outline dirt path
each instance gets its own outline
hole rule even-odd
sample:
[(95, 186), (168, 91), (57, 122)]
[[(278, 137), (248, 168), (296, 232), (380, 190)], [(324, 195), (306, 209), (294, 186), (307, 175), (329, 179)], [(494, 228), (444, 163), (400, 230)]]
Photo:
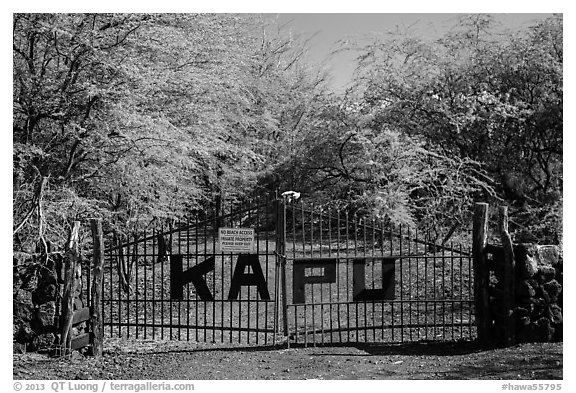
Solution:
[(191, 343), (140, 341), (116, 341), (107, 343), (104, 357), (99, 360), (78, 355), (72, 361), (52, 359), (40, 354), (13, 355), (13, 379), (122, 379), (126, 380), (157, 379), (203, 380), (210, 379), (458, 379), (563, 379), (562, 343), (548, 344), (525, 344), (506, 349), (480, 350), (471, 343), (421, 343), (401, 345), (361, 344), (349, 346), (280, 349), (268, 347), (243, 347), (225, 348), (215, 345)]

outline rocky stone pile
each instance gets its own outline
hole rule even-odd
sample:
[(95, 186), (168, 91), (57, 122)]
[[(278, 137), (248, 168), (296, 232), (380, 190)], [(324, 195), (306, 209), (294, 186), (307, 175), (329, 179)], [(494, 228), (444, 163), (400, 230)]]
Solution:
[[(60, 341), (58, 331), (61, 306), (60, 302), (63, 289), (63, 255), (59, 253), (51, 253), (47, 261), (45, 255), (34, 255), (23, 253), (15, 253), (13, 260), (13, 343), (15, 352), (47, 350)], [(83, 308), (81, 277), (81, 269), (79, 268), (76, 275), (78, 285), (76, 291), (74, 309)], [(75, 328), (77, 333), (86, 330), (86, 326), (80, 325)]]
[(515, 265), (514, 280), (514, 295), (512, 309), (506, 309), (505, 297), (508, 289), (504, 287), (504, 256), (502, 247), (491, 247), (492, 260), (490, 266), (491, 273), (490, 286), (490, 307), (492, 322), (492, 335), (495, 345), (505, 345), (509, 317), (513, 318), (516, 343), (563, 341), (562, 291), (563, 279), (563, 261), (561, 249), (557, 246), (542, 246), (531, 244), (516, 244), (514, 248)]
[(522, 244), (515, 246), (516, 274), (516, 305), (514, 312), (516, 319), (517, 341), (522, 342), (563, 341), (563, 317), (562, 313), (563, 301), (562, 291), (563, 285), (563, 261), (561, 248), (557, 246), (544, 246)]

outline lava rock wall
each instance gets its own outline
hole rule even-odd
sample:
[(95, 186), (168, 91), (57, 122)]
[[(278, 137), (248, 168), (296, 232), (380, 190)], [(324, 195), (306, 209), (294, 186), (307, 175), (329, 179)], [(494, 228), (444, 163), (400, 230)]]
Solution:
[(515, 338), (515, 342), (519, 343), (528, 342), (542, 342), (563, 341), (563, 259), (560, 247), (552, 245), (517, 244), (513, 246), (515, 263), (513, 297), (511, 310), (503, 310), (504, 296), (508, 288), (504, 288), (503, 250), (498, 247), (490, 247), (491, 258), (490, 297), (490, 304), (492, 323), (492, 334), (495, 344), (500, 345), (507, 341), (503, 336), (508, 318), (513, 318)]
[[(47, 261), (44, 256), (17, 253), (14, 257), (13, 266), (13, 338), (14, 352), (35, 351), (48, 350), (59, 342), (59, 324), (63, 286), (63, 255), (59, 253), (51, 253)], [(77, 284), (74, 305), (74, 310), (84, 307), (83, 295), (82, 273), (80, 263), (75, 275)], [(73, 333), (78, 334), (87, 329), (84, 323), (75, 327)]]
[(518, 342), (553, 341), (563, 341), (563, 319), (562, 315), (563, 299), (562, 293), (563, 285), (563, 260), (560, 248), (556, 246), (544, 246), (520, 244), (515, 246), (516, 274), (516, 288), (514, 313), (516, 317), (516, 337)]

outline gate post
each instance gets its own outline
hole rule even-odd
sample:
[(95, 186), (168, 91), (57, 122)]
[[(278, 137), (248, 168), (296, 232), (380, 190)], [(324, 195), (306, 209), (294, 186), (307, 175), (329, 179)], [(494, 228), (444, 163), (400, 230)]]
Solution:
[(64, 289), (62, 299), (62, 311), (60, 329), (60, 343), (61, 353), (68, 356), (71, 352), (73, 315), (73, 307), (76, 288), (76, 271), (79, 258), (79, 239), (80, 221), (74, 221), (66, 245)]
[(489, 282), (489, 271), (487, 265), (486, 254), (485, 250), (487, 238), (488, 210), (489, 206), (487, 203), (476, 203), (474, 208), (473, 225), (473, 247), (474, 285), (474, 293), (475, 315), (478, 339), (481, 345), (486, 345), (490, 342), (491, 330), (491, 320), (489, 304), (489, 294), (488, 290)]
[[(286, 199), (282, 197), (282, 198), (276, 200), (276, 218), (277, 216), (276, 225), (276, 254), (280, 264), (281, 296), (283, 330), (283, 335), (288, 338), (289, 337), (288, 326), (287, 299), (286, 266), (286, 246)], [(289, 345), (289, 338), (288, 340), (288, 347)]]
[(505, 206), (499, 206), (499, 228), (504, 254), (504, 277), (503, 275), (504, 287), (503, 308), (505, 313), (504, 318), (504, 346), (511, 346), (516, 344), (516, 328), (514, 311), (515, 307), (515, 261), (512, 241), (508, 229), (508, 208)]
[(93, 241), (93, 270), (91, 288), (88, 289), (91, 293), (90, 316), (92, 331), (91, 337), (92, 345), (92, 351), (94, 356), (99, 357), (102, 355), (103, 327), (101, 308), (104, 257), (104, 247), (102, 225), (101, 219), (91, 219), (91, 226)]

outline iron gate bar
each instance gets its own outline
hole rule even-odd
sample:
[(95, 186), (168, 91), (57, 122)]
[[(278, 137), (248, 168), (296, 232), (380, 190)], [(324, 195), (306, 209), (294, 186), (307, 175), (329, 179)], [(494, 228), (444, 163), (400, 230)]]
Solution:
[[(272, 333), (275, 331), (269, 328), (261, 330), (251, 329), (244, 327), (222, 327), (214, 325), (206, 325), (202, 324), (200, 325), (196, 325), (180, 324), (182, 325), (172, 324), (173, 328), (178, 329), (186, 329), (189, 327), (195, 328), (194, 327), (205, 330), (209, 330), (213, 328), (222, 328), (225, 330), (247, 332), (247, 331), (263, 333)], [(111, 322), (110, 324), (113, 326), (132, 327), (136, 327), (135, 323), (125, 322)], [(162, 323), (145, 323), (139, 325), (140, 327), (157, 328), (164, 326)]]
[[(195, 261), (195, 266), (196, 264), (197, 266), (198, 262), (197, 256), (199, 255), (199, 227), (200, 229), (199, 221), (199, 217), (200, 216), (196, 215), (195, 220), (195, 255), (196, 256)], [(199, 303), (195, 302), (195, 335), (196, 341), (199, 341), (199, 334), (198, 323), (199, 315), (198, 304)]]
[[(233, 332), (232, 328), (233, 324), (233, 305), (231, 302), (230, 307), (230, 316), (229, 321), (230, 319), (230, 330), (229, 341), (232, 342), (233, 340)], [(229, 253), (230, 261), (230, 277), (234, 276), (233, 275), (233, 253), (231, 252)], [(230, 226), (233, 227), (232, 216), (233, 218), (233, 206), (230, 206), (230, 217), (229, 215), (230, 222)]]
[[(411, 288), (411, 278), (412, 274), (411, 263), (412, 259), (408, 259), (408, 287)], [(412, 304), (410, 301), (409, 306), (409, 324), (412, 325)], [(413, 338), (413, 332), (411, 328), (409, 331), (409, 336), (411, 342)], [(408, 249), (407, 251), (409, 255), (411, 252), (411, 245), (409, 241), (408, 243)], [(408, 226), (408, 238), (410, 238), (410, 229)], [(411, 299), (411, 294), (410, 297)]]
[[(443, 259), (442, 262), (442, 266), (443, 274), (442, 272), (443, 280), (443, 288), (442, 288), (444, 296), (446, 296), (447, 292), (446, 291), (446, 265), (447, 259)], [(443, 311), (442, 318), (444, 324), (446, 321), (446, 304), (443, 304)], [(446, 329), (443, 329), (443, 338), (446, 339)], [(445, 257), (445, 251), (446, 250), (442, 249), (442, 256)]]
[[(384, 257), (384, 243), (385, 245), (384, 231), (379, 231), (380, 235), (380, 256)], [(384, 314), (385, 316), (384, 309), (384, 304), (382, 301), (381, 305), (382, 325), (384, 324)], [(381, 263), (381, 271), (385, 270), (384, 269), (384, 262), (382, 258)], [(383, 326), (381, 330), (382, 340), (384, 339), (384, 328)], [(383, 219), (380, 219), (380, 226), (383, 227)]]
[[(138, 251), (134, 248), (138, 246), (135, 243), (133, 250), (133, 262), (132, 262), (135, 266), (135, 282), (136, 280), (135, 289), (135, 310), (136, 322), (136, 326), (135, 335), (137, 340), (139, 336), (138, 326), (139, 310), (139, 301), (138, 303), (139, 297), (138, 274), (138, 265), (139, 261), (136, 255)], [(135, 239), (136, 241), (136, 237), (135, 235)]]
[[(131, 241), (124, 243), (119, 243), (118, 245), (110, 247), (106, 249), (107, 252), (115, 250), (122, 247), (127, 247), (132, 245), (136, 243), (152, 240), (152, 235), (146, 238), (140, 239), (136, 242), (135, 241)], [(245, 213), (250, 210), (255, 208), (258, 206), (263, 207), (267, 207), (267, 201), (261, 204), (256, 206), (250, 206), (243, 210), (239, 210), (233, 213), (231, 213), (218, 217), (221, 219), (229, 218), (235, 214)], [(169, 235), (176, 232), (182, 231), (187, 229), (186, 226), (180, 226), (171, 230), (167, 231), (161, 231), (161, 234), (165, 235)], [(207, 223), (213, 220), (213, 218), (206, 218), (205, 220)], [(201, 225), (205, 225), (204, 219), (198, 223)], [(192, 226), (196, 227), (197, 223)], [(163, 226), (163, 224), (160, 225)]]
[[(151, 263), (152, 269), (152, 273), (151, 271), (152, 277), (152, 299), (155, 300), (156, 298), (156, 262), (155, 257), (153, 254), (152, 257)], [(157, 250), (157, 235), (156, 230), (154, 227), (152, 230), (152, 251)], [(156, 315), (156, 304), (152, 302), (152, 314), (155, 321)], [(152, 330), (152, 339), (156, 339), (156, 330), (154, 327)]]
[[(425, 290), (424, 294), (426, 300), (427, 299), (428, 289), (428, 285), (427, 285), (429, 280), (428, 277), (428, 258), (425, 254), (424, 263), (424, 268), (425, 266), (424, 276)], [(425, 324), (427, 325), (428, 323), (428, 302), (425, 302)], [(426, 340), (428, 340), (429, 339), (428, 334), (429, 331), (428, 326), (426, 326), (425, 335)], [(429, 230), (427, 230), (425, 235), (425, 239), (429, 239)]]
[[(145, 284), (148, 282), (148, 272), (147, 274), (148, 269), (148, 265), (146, 257), (144, 257), (144, 288), (143, 292), (145, 305), (144, 308), (144, 321), (148, 321), (148, 309), (147, 305), (148, 295), (148, 285)], [(144, 254), (147, 254), (147, 241), (144, 241)], [(147, 339), (147, 330), (149, 329), (144, 328), (144, 339)], [(146, 231), (144, 231), (144, 237), (146, 237)]]
[[(111, 273), (113, 273), (115, 269), (117, 274), (118, 255), (117, 254), (119, 253), (119, 249), (117, 249), (110, 260)], [(121, 317), (121, 308), (119, 303), (118, 308), (118, 312), (119, 320)], [(110, 292), (111, 294), (115, 293), (113, 284), (110, 287)], [(114, 243), (118, 242), (117, 236), (119, 235), (114, 234)], [(119, 277), (117, 275), (113, 276), (119, 280)], [(111, 308), (111, 315), (113, 315), (113, 311)], [(118, 293), (118, 297), (120, 297), (119, 292), (116, 293)], [(120, 285), (118, 280), (118, 286)], [(120, 334), (120, 331), (117, 333)]]
[[(319, 328), (311, 330), (296, 330), (290, 337), (295, 337), (299, 334), (317, 334), (322, 333), (322, 330)], [(394, 327), (398, 328), (398, 326), (391, 323), (387, 324), (378, 324), (376, 327), (390, 330), (394, 328)], [(426, 327), (422, 324), (408, 324), (403, 326), (408, 329), (416, 329)], [(343, 327), (340, 331), (348, 331), (355, 330), (357, 329), (356, 325), (351, 327), (349, 326), (347, 327)], [(298, 305), (289, 305), (289, 307), (306, 307), (306, 304)], [(436, 327), (446, 327), (441, 323), (436, 323)], [(324, 333), (330, 333), (330, 330), (324, 330)], [(340, 330), (335, 329), (334, 332), (338, 331)], [(430, 327), (431, 325), (427, 325)]]
[[(287, 291), (286, 268), (286, 242), (287, 238), (286, 229), (286, 208), (285, 199), (280, 203), (279, 201), (281, 222), (279, 235), (280, 237), (280, 254), (276, 256), (277, 260), (280, 262), (281, 272), (281, 283), (282, 291), (281, 295), (282, 307), (283, 333), (286, 338), (289, 334), (288, 318), (287, 305)], [(289, 341), (287, 341), (288, 345), (289, 348)]]
[[(313, 206), (304, 210), (304, 205), (288, 204), (292, 225), (292, 261), (298, 257), (298, 253), (320, 259), (336, 259), (338, 268), (335, 281), (327, 284), (312, 283), (308, 301), (313, 301), (300, 307), (289, 306), (295, 313), (290, 324), (299, 327), (304, 318), (305, 334), (298, 327), (292, 332), (286, 327), (283, 334), (300, 340), (302, 333), (305, 342), (326, 344), (346, 340), (367, 341), (389, 340), (389, 334), (401, 341), (421, 339), (422, 328), (427, 339), (431, 332), (436, 338), (456, 340), (458, 328), (460, 338), (473, 336), (471, 302), (464, 297), (471, 294), (471, 263), (461, 244), (455, 248), (453, 241), (437, 249), (435, 254), (420, 253), (420, 245), (433, 244), (429, 231), (423, 240), (419, 238), (419, 232), (400, 226), (398, 231), (384, 230), (382, 221), (353, 218), (346, 212)], [(186, 267), (199, 263), (201, 256), (216, 255), (222, 261), (207, 279), (212, 279), (212, 291), (224, 293), (226, 258), (230, 258), (230, 276), (233, 277), (234, 254), (217, 253), (215, 236), (208, 237), (222, 223), (217, 221), (226, 215), (232, 226), (255, 222), (257, 228), (262, 227), (261, 214), (269, 214), (261, 198), (253, 205), (246, 203), (231, 206), (229, 211), (214, 209), (215, 216), (195, 215), (196, 226), (189, 222), (152, 229), (152, 235), (146, 231), (132, 239), (117, 238), (114, 246), (109, 248), (109, 297), (102, 302), (102, 310), (110, 314), (110, 332), (147, 338), (151, 328), (153, 337), (159, 332), (162, 338), (167, 328), (171, 339), (191, 339), (190, 329), (194, 329), (198, 339), (217, 338), (224, 342), (225, 330), (230, 330), (230, 340), (237, 336), (239, 341), (260, 344), (260, 333), (264, 334), (263, 341), (268, 341), (268, 332), (279, 332), (280, 296), (289, 292), (280, 287), (280, 279), (286, 280), (286, 261), (274, 253), (277, 264), (269, 266), (269, 236), (260, 230), (255, 232), (255, 253), (265, 258), (267, 283), (271, 268), (275, 269), (275, 303), (254, 301), (252, 288), (240, 288), (237, 312), (233, 301), (208, 304), (191, 299), (195, 294), (193, 286), (186, 288), (187, 298), (179, 302), (164, 296), (165, 282), (156, 283), (157, 263), (161, 263), (159, 277), (164, 276), (165, 262), (162, 252), (156, 253), (159, 235), (169, 237), (170, 250), (168, 256), (174, 251), (186, 258)], [(397, 299), (376, 304), (345, 301), (341, 296), (351, 299), (351, 259), (362, 257), (369, 266), (366, 270), (367, 289), (376, 289), (385, 254), (397, 260)], [(125, 254), (136, 287), (123, 293), (119, 277), (114, 276), (114, 263), (118, 268)], [(275, 306), (274, 330), (268, 324), (268, 306)], [(194, 237), (196, 253), (192, 255), (190, 242)], [(288, 314), (283, 312), (282, 322), (288, 327)], [(260, 313), (264, 315), (265, 325), (261, 326)], [(228, 310), (230, 314), (229, 324), (224, 320)], [(298, 247), (297, 237), (301, 237), (302, 247)], [(113, 284), (119, 285), (115, 297)], [(160, 289), (160, 299), (154, 297)], [(150, 312), (155, 321), (150, 323)], [(297, 224), (303, 234), (298, 234)], [(103, 304), (109, 300), (109, 308)], [(183, 307), (187, 312), (183, 319)], [(152, 289), (147, 283), (152, 280)]]
[[(453, 276), (454, 273), (454, 261), (451, 256), (450, 258), (450, 271)], [(452, 319), (451, 323), (452, 327), (451, 332), (452, 330), (452, 335), (454, 335), (454, 313), (449, 313), (452, 315)], [(446, 305), (443, 305), (443, 310), (442, 319), (446, 321)], [(450, 279), (450, 284), (453, 288), (454, 283), (451, 276)], [(445, 292), (443, 293), (446, 294), (446, 284), (444, 284), (444, 288), (441, 289)], [(445, 269), (446, 263), (445, 261), (442, 265), (442, 269)], [(444, 329), (444, 334), (443, 336), (445, 340), (446, 338), (446, 329)], [(442, 249), (442, 256), (444, 256), (446, 251)], [(449, 297), (453, 299), (453, 295), (451, 292)], [(452, 242), (450, 242), (450, 245), (452, 245)], [(451, 338), (454, 339), (454, 337)]]
[[(357, 251), (358, 247), (357, 244), (358, 228), (357, 224), (358, 224), (356, 213), (355, 212), (353, 217), (354, 229), (354, 256), (357, 256)], [(359, 331), (358, 324), (358, 303), (355, 303), (355, 314), (356, 326), (355, 333), (356, 337), (356, 343), (358, 340)], [(349, 263), (349, 260), (347, 260), (347, 263)]]
[[(258, 300), (252, 299), (236, 299), (232, 300), (222, 299), (215, 299), (213, 300), (209, 300), (209, 302), (213, 302), (217, 304), (219, 303), (226, 304), (230, 304), (233, 302), (247, 303), (250, 302), (255, 303), (256, 301), (264, 303), (273, 303), (275, 300), (271, 300), (259, 299)], [(158, 303), (163, 302), (168, 303), (174, 300), (166, 299), (162, 300), (158, 299), (148, 299), (146, 303)], [(115, 298), (109, 299), (107, 297), (106, 302), (110, 302), (110, 301), (114, 302), (125, 301), (126, 299), (119, 298)], [(208, 300), (203, 301), (208, 303)], [(320, 304), (319, 302), (315, 304)], [(140, 301), (143, 302), (143, 300)]]
[[(417, 301), (420, 293), (419, 288), (420, 290), (420, 282), (419, 277), (420, 265), (418, 257), (416, 260), (416, 285)], [(420, 303), (416, 303), (416, 311), (419, 316), (420, 314)], [(420, 332), (421, 328), (417, 329), (417, 338), (419, 341), (420, 337)], [(415, 231), (415, 237), (418, 238), (418, 228), (416, 228)], [(420, 320), (420, 318), (417, 319)]]
[[(436, 276), (437, 278), (436, 262), (434, 259), (432, 262), (432, 272), (433, 278), (432, 282), (433, 286), (433, 291), (435, 297), (437, 293), (437, 291)], [(436, 303), (433, 303), (433, 330), (434, 340), (436, 337), (437, 332), (436, 328), (437, 314), (437, 310)]]
[[(400, 264), (400, 301), (401, 299), (400, 306), (400, 325), (401, 323), (400, 332), (401, 342), (404, 342), (404, 302), (402, 302), (403, 298), (404, 288), (404, 283), (403, 264)], [(400, 235), (399, 240), (399, 244), (400, 254), (402, 254), (403, 247), (402, 246), (402, 240), (403, 236)], [(400, 234), (402, 234), (402, 224), (400, 224), (399, 229)]]
[[(117, 259), (117, 270), (119, 267), (120, 262), (121, 264), (120, 257), (120, 253), (123, 253), (123, 248), (119, 248), (117, 252), (118, 252)], [(119, 274), (118, 277), (118, 297), (121, 298), (122, 294), (121, 289), (121, 285), (120, 280), (121, 278)], [(119, 303), (119, 309), (118, 311), (119, 317), (121, 320), (122, 310), (122, 305), (123, 304)], [(119, 335), (121, 335), (121, 327), (119, 327)], [(120, 235), (119, 244), (121, 241), (121, 237)]]
[[(459, 253), (461, 252), (465, 255), (470, 256), (472, 255), (470, 250), (461, 250), (458, 248), (453, 249), (447, 246), (433, 242), (431, 237), (427, 240), (423, 240), (416, 238), (410, 238), (405, 235), (403, 235), (401, 231), (395, 232), (392, 230), (384, 229), (382, 225), (382, 227), (377, 227), (376, 230), (380, 232), (383, 232), (391, 236), (399, 238), (403, 237), (405, 240), (412, 241), (419, 244), (424, 245), (440, 250), (445, 249), (452, 252)], [(311, 211), (304, 208), (303, 204), (301, 202), (301, 210), (308, 213)], [(346, 212), (347, 219), (346, 217), (345, 224), (350, 225), (351, 223)], [(292, 209), (295, 209), (291, 206), (288, 206)], [(354, 215), (356, 216), (356, 212)]]
[[(455, 259), (457, 259), (451, 253), (451, 279), (450, 277), (452, 288), (455, 288), (455, 276), (454, 272), (455, 268)], [(453, 303), (451, 304), (452, 310), (451, 316), (452, 320), (452, 340), (455, 340), (455, 336), (454, 329), (456, 325), (456, 319), (454, 311), (455, 308), (457, 303)], [(456, 301), (457, 294), (458, 293), (453, 290), (451, 293), (451, 298)], [(452, 241), (450, 245), (454, 246)]]
[[(250, 314), (248, 311), (247, 317), (248, 319), (246, 324), (246, 328), (249, 329), (250, 318)], [(238, 227), (241, 227), (242, 223), (242, 219), (238, 214)], [(240, 290), (238, 296), (240, 298), (242, 298), (242, 293), (245, 288), (244, 289), (241, 285)], [(242, 339), (241, 334), (239, 334), (239, 338), (238, 342), (241, 343)], [(240, 211), (242, 208), (242, 203), (240, 203)], [(239, 311), (241, 308), (241, 303), (239, 303)], [(242, 318), (240, 316), (239, 321), (242, 321)], [(247, 336), (247, 342), (249, 339), (248, 334)], [(248, 304), (250, 300), (248, 297)], [(247, 289), (249, 292), (249, 287)], [(249, 266), (248, 269), (250, 269)]]
[[(305, 254), (305, 246), (306, 242), (305, 237), (305, 223), (304, 206), (305, 205), (301, 204), (302, 222), (302, 235), (303, 239), (302, 244), (303, 250), (303, 254)], [(304, 323), (306, 327), (307, 325), (307, 308), (305, 305), (304, 310)], [(308, 336), (309, 335), (305, 334), (305, 343), (307, 346), (307, 342)]]
[[(269, 280), (270, 269), (274, 269), (276, 258), (273, 259), (274, 263), (270, 263), (270, 256), (272, 255), (273, 251), (270, 246), (270, 235), (267, 231), (265, 246), (266, 254), (265, 252), (266, 273), (266, 277), (267, 283)], [(265, 313), (266, 317), (265, 318), (266, 324), (268, 324), (269, 319), (273, 319), (273, 315), (271, 316), (269, 315), (270, 311), (269, 312), (269, 307), (265, 307)], [(267, 344), (269, 339), (268, 335), (264, 335), (264, 343)]]
[[(259, 250), (260, 252), (260, 232), (258, 231), (254, 231), (256, 232), (255, 237), (256, 235), (256, 254), (260, 256)], [(259, 315), (260, 317), (259, 308), (259, 302), (256, 302), (256, 331), (260, 330), (259, 329)], [(260, 212), (258, 208), (256, 210), (256, 227), (259, 228), (259, 214)], [(258, 342), (259, 334), (256, 334), (256, 344), (258, 344)]]
[[(314, 223), (314, 219), (313, 212), (314, 204), (312, 204), (312, 206), (310, 210), (310, 252), (312, 256), (313, 254), (313, 243)], [(314, 301), (314, 284), (312, 284), (312, 291), (311, 289), (312, 297), (312, 325), (315, 326), (315, 322)], [(313, 345), (316, 346), (316, 335), (312, 336), (313, 341)]]
[[(334, 257), (328, 256), (323, 257), (315, 256), (312, 258), (315, 260), (329, 260), (334, 259), (343, 260), (347, 259), (351, 260), (358, 259), (366, 259), (367, 261), (374, 260), (379, 260), (383, 258), (388, 259), (393, 259), (399, 261), (406, 260), (410, 260), (426, 258), (429, 260), (441, 260), (450, 259), (450, 257), (434, 256), (427, 255), (423, 254), (403, 255), (395, 254), (385, 254), (387, 255), (379, 256), (364, 255), (358, 256), (338, 256)], [(287, 258), (288, 260), (299, 259), (302, 257), (297, 257), (295, 258)], [(462, 258), (466, 259), (470, 259), (470, 257), (462, 256)], [(276, 255), (272, 253), (268, 255)]]
[[(178, 255), (182, 255), (182, 250), (181, 246), (182, 240), (182, 231), (178, 231), (177, 234), (177, 247)], [(181, 306), (182, 302), (178, 302), (178, 325), (182, 325), (181, 315), (181, 311), (182, 307)], [(182, 329), (178, 329), (178, 339), (181, 340), (181, 337)], [(183, 268), (184, 259), (182, 256), (182, 265), (181, 265)]]
[[(340, 220), (341, 214), (340, 209), (337, 209), (337, 229), (338, 227), (337, 237), (338, 247), (336, 251), (337, 258), (340, 258), (341, 231), (341, 225)], [(339, 341), (342, 342), (342, 333), (340, 329), (341, 325), (340, 314), (340, 304), (337, 304), (338, 323), (339, 333)], [(340, 274), (337, 274), (336, 278), (337, 294), (337, 301), (340, 302)]]
[[(472, 275), (472, 265), (473, 265), (469, 260), (468, 267), (469, 274), (468, 275), (469, 279), (468, 286), (468, 293), (473, 293), (472, 290), (472, 284), (473, 280), (471, 279)], [(471, 333), (472, 329), (472, 322), (470, 317), (469, 324), (469, 330), (470, 338), (472, 337)]]
[[(311, 330), (296, 330), (290, 337), (294, 337), (298, 334), (311, 334), (315, 333), (317, 334), (323, 331), (319, 328)], [(382, 328), (391, 330), (393, 327), (398, 328), (398, 326), (391, 323), (386, 324), (379, 324), (375, 325), (379, 328)], [(407, 328), (411, 328), (414, 329), (426, 327), (422, 324), (415, 324), (410, 325), (410, 324), (403, 325)], [(348, 331), (355, 330), (358, 328), (354, 326), (348, 326), (341, 329), (343, 331)], [(298, 305), (289, 305), (289, 307), (306, 307), (306, 304)], [(441, 323), (436, 323), (436, 327), (446, 327)], [(324, 330), (324, 333), (330, 333), (330, 330)], [(336, 329), (333, 331), (335, 332), (338, 330)], [(428, 325), (429, 327), (433, 325)], [(272, 330), (269, 331), (272, 332)]]
[[(124, 255), (123, 264), (126, 270), (124, 272), (126, 275), (122, 277), (124, 282), (125, 279), (127, 285), (124, 291), (126, 295), (126, 309), (127, 319), (130, 320), (130, 304), (131, 306), (130, 297), (131, 296), (130, 289), (130, 285), (128, 281), (130, 278), (129, 274), (130, 272), (129, 265), (130, 267), (130, 257), (131, 259), (130, 247), (128, 246)], [(130, 329), (127, 329), (127, 337), (130, 338), (130, 333), (131, 333)], [(126, 238), (128, 239), (130, 238), (127, 234)], [(132, 251), (133, 253), (133, 248)]]
[[(174, 308), (172, 296), (170, 295), (168, 298), (168, 302), (169, 310), (168, 312), (170, 324), (169, 327), (169, 339), (172, 340), (173, 336)], [(169, 250), (167, 253), (168, 261), (172, 260), (171, 259), (173, 254), (173, 250), (177, 251), (174, 246), (174, 239), (172, 231), (173, 227), (173, 223), (169, 223), (168, 226), (169, 228), (168, 243), (170, 246)]]
[[(322, 340), (322, 344), (324, 344), (324, 317), (323, 319), (324, 312), (324, 308), (323, 303), (320, 307), (321, 322)], [(321, 211), (320, 209), (319, 218), (319, 230), (320, 228), (319, 235), (320, 245), (322, 245), (323, 244), (322, 239), (322, 216)], [(320, 284), (320, 301), (323, 302), (323, 288), (324, 286)], [(320, 247), (320, 258), (322, 255), (322, 247)]]
[[(216, 323), (216, 303), (212, 301), (212, 327), (213, 325), (212, 334), (212, 341), (216, 343), (216, 331), (215, 327)], [(216, 210), (213, 225), (213, 230), (214, 232), (212, 236), (212, 241), (213, 251), (215, 254), (216, 248), (216, 232), (218, 229), (218, 213)], [(212, 284), (213, 293), (216, 294), (216, 265), (212, 274)]]
[[(208, 232), (207, 227), (208, 223), (208, 219), (204, 219), (201, 224), (202, 226), (203, 246), (203, 250), (202, 254), (203, 260), (207, 260), (207, 246)], [(198, 304), (202, 304), (203, 312), (203, 325), (208, 325), (207, 320), (207, 316), (206, 303), (198, 303), (198, 300), (195, 305), (198, 306)], [(207, 329), (202, 329), (203, 333), (203, 341), (206, 342), (207, 340)], [(196, 264), (198, 264), (198, 260), (196, 260)], [(206, 213), (203, 214), (206, 215)]]
[[(332, 210), (328, 209), (328, 236), (329, 238), (328, 243), (329, 241), (328, 256), (330, 257), (332, 256), (332, 252), (331, 248), (332, 244), (331, 215), (331, 211)], [(329, 285), (329, 295), (331, 295), (333, 290), (333, 287), (331, 282)], [(329, 307), (329, 312), (331, 316), (333, 312), (332, 305), (333, 304), (330, 304)], [(333, 328), (333, 322), (331, 317), (330, 319), (330, 330), (334, 329)], [(330, 343), (333, 344), (333, 332), (331, 332), (330, 337)]]
[[(463, 280), (463, 276), (461, 272), (460, 277), (460, 300), (463, 300), (463, 289), (464, 285)], [(460, 315), (461, 333), (461, 337), (459, 338), (463, 339), (463, 308), (461, 308), (460, 311)], [(461, 255), (459, 258), (460, 272), (464, 271), (463, 270), (463, 259)]]
[[(161, 320), (164, 321), (164, 283), (163, 277), (165, 277), (164, 270), (164, 261), (159, 254), (158, 257), (160, 264), (160, 289), (161, 287), (160, 293), (161, 297), (160, 308)], [(164, 337), (164, 326), (163, 322), (160, 331), (160, 337), (163, 341)], [(160, 227), (161, 231), (157, 236), (164, 236), (164, 228), (162, 224)], [(160, 247), (160, 238), (158, 238), (158, 247)]]
[[(444, 250), (456, 253), (461, 253), (466, 256), (472, 256), (472, 253), (470, 249), (466, 250), (462, 249), (462, 247), (456, 248), (451, 248), (448, 246), (442, 244), (438, 244), (432, 240), (431, 235), (427, 239), (429, 240), (423, 240), (416, 238), (410, 238), (407, 236), (403, 235), (401, 231), (395, 232), (392, 229), (388, 230), (383, 227), (376, 228), (377, 231), (387, 233), (390, 237), (404, 238), (404, 240), (411, 241), (415, 243), (419, 244), (433, 248), (437, 250)], [(302, 211), (302, 217), (304, 217), (304, 211), (309, 212), (311, 211), (304, 208), (304, 204), (300, 202)], [(347, 227), (352, 223), (349, 220), (348, 214), (346, 211), (346, 218), (345, 223)], [(289, 206), (291, 209), (295, 209), (293, 207)], [(354, 215), (356, 216), (356, 212)]]
[[(240, 302), (238, 304), (238, 318), (239, 326), (241, 329), (242, 325), (242, 306)], [(240, 289), (238, 293), (238, 298), (242, 300), (242, 286), (240, 286)], [(238, 226), (241, 226), (241, 220), (240, 213), (237, 213), (238, 217)], [(238, 335), (238, 343), (241, 343), (241, 339), (242, 339), (240, 332)], [(232, 218), (231, 221), (234, 227), (236, 224)], [(240, 205), (239, 209), (241, 212), (242, 208), (241, 205)]]
[[(374, 217), (372, 220), (372, 256), (373, 258), (375, 255), (375, 251), (374, 246), (376, 243), (376, 233), (375, 231), (376, 225)], [(375, 266), (375, 263), (372, 263), (372, 274), (373, 278), (372, 283), (372, 289), (375, 289), (375, 279), (374, 281), (375, 274), (374, 270)], [(373, 330), (373, 341), (376, 341), (376, 328), (374, 325)], [(372, 315), (376, 315), (375, 305), (376, 304), (372, 303)]]
[[(364, 303), (364, 327), (365, 325), (364, 332), (364, 340), (366, 343), (368, 334), (367, 327), (367, 316), (366, 303)], [(362, 220), (363, 226), (363, 236), (364, 246), (365, 248), (367, 243), (366, 240), (366, 219)], [(373, 285), (373, 281), (375, 280), (372, 280), (372, 287)]]
[[(186, 269), (189, 270), (190, 268), (190, 221), (188, 217), (186, 219), (186, 251), (187, 255), (186, 262)], [(190, 294), (191, 290), (190, 286), (187, 286), (186, 307), (187, 312), (186, 317), (188, 328), (187, 326), (186, 331), (187, 341), (191, 340), (190, 339)]]
[[(395, 341), (395, 327), (394, 329), (395, 321), (395, 316), (394, 307), (395, 303), (390, 303), (391, 312), (392, 330), (391, 329), (392, 337), (392, 341)], [(388, 237), (390, 250), (390, 254), (392, 254), (394, 248), (393, 247), (393, 235), (392, 231), (388, 231), (389, 236)]]
[[(345, 220), (346, 224), (345, 228), (346, 232), (346, 255), (348, 258), (349, 254), (349, 233), (348, 229), (349, 215), (347, 210), (345, 213)], [(350, 304), (346, 302), (346, 313), (347, 319), (349, 319), (350, 313)], [(346, 261), (346, 283), (350, 282), (349, 281), (348, 264)], [(350, 298), (349, 287), (348, 285), (346, 289), (347, 293), (347, 298)], [(348, 341), (350, 341), (350, 332), (349, 330), (347, 331), (348, 337)]]

